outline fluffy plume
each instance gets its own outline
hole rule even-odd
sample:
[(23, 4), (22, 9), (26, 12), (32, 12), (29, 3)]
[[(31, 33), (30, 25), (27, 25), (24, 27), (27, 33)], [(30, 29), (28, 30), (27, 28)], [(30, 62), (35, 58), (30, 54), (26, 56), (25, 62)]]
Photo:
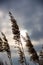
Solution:
[(19, 28), (16, 21), (12, 15), (10, 11), (9, 14), (11, 19), (12, 25), (12, 31), (14, 35), (14, 39), (17, 40), (19, 40), (20, 36), (20, 33)]
[(31, 55), (30, 59), (31, 57), (31, 61), (32, 60), (35, 62), (39, 62), (39, 57), (36, 52), (36, 51), (33, 46), (30, 40), (30, 36), (29, 38), (28, 33), (26, 33), (27, 41), (23, 36), (21, 37), (25, 40), (27, 49), (28, 49), (28, 53), (32, 54)]
[(1, 33), (3, 37), (3, 44), (4, 42), (3, 46), (5, 47), (2, 49), (6, 51), (11, 64), (12, 65), (11, 54), (10, 47), (7, 39), (6, 38), (5, 34), (2, 32)]
[(24, 63), (25, 61), (24, 62), (25, 59), (24, 54), (21, 48), (20, 47), (19, 45), (18, 47), (18, 51), (19, 57), (19, 61), (21, 64), (22, 65), (26, 64)]
[(3, 42), (1, 38), (0, 39), (0, 52), (4, 51), (3, 50), (3, 45), (2, 47), (3, 43)]
[[(21, 65), (25, 65), (23, 64), (27, 65), (25, 56), (23, 47), (20, 39), (20, 35), (19, 26), (18, 26), (16, 21), (12, 15), (12, 13), (10, 11), (9, 14), (11, 19), (12, 25), (12, 31), (14, 35), (14, 40), (16, 40), (17, 44), (18, 45), (19, 45), (18, 49), (19, 51), (19, 55), (20, 57), (19, 61)], [(21, 44), (21, 48), (20, 46)]]

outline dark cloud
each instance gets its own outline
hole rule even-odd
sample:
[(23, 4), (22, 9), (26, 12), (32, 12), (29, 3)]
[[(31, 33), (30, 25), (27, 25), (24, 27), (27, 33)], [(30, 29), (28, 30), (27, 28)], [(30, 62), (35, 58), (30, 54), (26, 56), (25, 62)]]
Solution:
[(32, 39), (37, 40), (43, 39), (43, 15), (39, 17), (39, 21), (35, 21), (39, 23), (35, 24), (34, 25), (34, 26), (32, 30), (31, 37)]
[(0, 0), (0, 5), (2, 5), (6, 4), (6, 5), (11, 1), (9, 0)]
[[(19, 18), (20, 16), (21, 20), (20, 22), (17, 20), (19, 24), (21, 22), (20, 26), (22, 27), (22, 25), (25, 26), (23, 27), (29, 31), (30, 29), (31, 31), (31, 38), (35, 40), (39, 40), (39, 39), (43, 38), (43, 13), (42, 15), (43, 11), (43, 5), (42, 7), (43, 0), (0, 0), (0, 6), (1, 4), (0, 9), (1, 7), (3, 11), (3, 8), (6, 8), (4, 9), (8, 11), (12, 9), (12, 13), (13, 11), (17, 11), (16, 12)], [(22, 19), (23, 17), (23, 21)], [(0, 27), (1, 29), (1, 25)], [(24, 24), (22, 24), (22, 23), (23, 23)], [(40, 29), (40, 30), (39, 31), (39, 29)]]
[(43, 0), (36, 0), (36, 2), (43, 4)]
[(39, 40), (43, 38), (43, 30), (39, 31), (36, 29), (35, 29), (32, 31), (31, 38), (35, 40)]

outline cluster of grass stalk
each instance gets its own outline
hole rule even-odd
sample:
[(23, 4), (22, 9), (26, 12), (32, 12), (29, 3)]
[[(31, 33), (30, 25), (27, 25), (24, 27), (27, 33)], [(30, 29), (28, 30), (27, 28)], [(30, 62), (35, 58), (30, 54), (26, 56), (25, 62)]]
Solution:
[[(12, 28), (13, 38), (15, 40), (14, 44), (18, 46), (14, 47), (18, 49), (17, 53), (18, 52), (19, 57), (18, 62), (19, 60), (20, 65), (29, 65), (31, 64), (27, 63), (26, 56), (25, 55), (23, 46), (21, 40), (20, 36), (20, 32), (19, 27), (16, 21), (11, 12), (9, 12), (10, 19), (12, 24)], [(26, 38), (22, 36), (22, 38), (25, 40), (26, 44), (26, 48), (29, 50), (26, 52), (30, 53), (31, 56), (30, 57), (31, 61), (35, 62), (35, 64), (38, 63), (40, 65), (42, 65), (43, 65), (43, 63), (41, 64), (40, 62), (41, 60), (39, 58), (40, 56), (39, 56), (34, 48), (34, 47), (31, 42), (30, 38), (26, 32), (27, 39), (24, 39)], [(9, 59), (10, 60), (10, 64), (13, 65), (11, 57), (11, 53), (9, 44), (7, 39), (4, 33), (2, 31), (1, 33), (3, 37), (3, 39), (0, 38), (0, 52), (2, 52), (6, 51)], [(40, 51), (41, 58), (42, 56), (43, 58), (43, 51), (41, 53)], [(5, 64), (7, 65), (7, 63)], [(28, 55), (29, 55), (29, 54), (28, 53)], [(15, 65), (15, 64), (14, 63), (14, 65)], [(42, 54), (42, 55), (41, 55), (41, 54)]]

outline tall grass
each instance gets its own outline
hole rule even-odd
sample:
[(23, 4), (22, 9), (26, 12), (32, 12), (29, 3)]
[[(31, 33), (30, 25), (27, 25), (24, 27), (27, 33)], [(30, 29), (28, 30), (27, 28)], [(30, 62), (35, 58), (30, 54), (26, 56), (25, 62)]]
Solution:
[[(28, 64), (26, 59), (25, 53), (24, 53), (24, 49), (22, 44), (22, 42), (20, 37), (20, 30), (19, 30), (19, 26), (18, 26), (17, 22), (13, 16), (11, 12), (9, 12), (9, 15), (11, 19), (11, 23), (12, 23), (12, 33), (13, 33), (13, 38), (15, 41), (14, 43), (15, 43), (15, 45), (18, 45), (15, 48), (17, 48), (18, 49), (19, 59), (18, 60), (20, 64), (20, 65), (29, 65), (29, 63)], [(30, 37), (29, 36), (28, 33), (26, 33), (26, 38), (22, 36), (21, 34), (22, 38), (25, 40), (26, 43), (26, 48), (29, 50), (27, 51), (29, 54), (28, 55), (30, 54), (30, 59), (32, 62), (35, 62), (35, 64), (38, 63), (39, 65), (43, 65), (43, 47), (42, 47), (42, 50), (40, 51), (40, 55), (38, 55), (30, 39)], [(0, 52), (4, 52), (5, 51), (7, 52), (8, 58), (9, 58), (11, 65), (13, 65), (13, 63), (12, 63), (12, 59), (11, 59), (11, 50), (10, 50), (10, 47), (7, 39), (5, 35), (3, 32), (0, 33), (2, 34), (3, 38), (0, 37)], [(7, 62), (5, 62), (6, 63), (6, 65), (8, 65)], [(1, 62), (0, 62), (1, 63)], [(0, 65), (1, 65), (1, 64)]]
[(4, 51), (3, 50), (3, 45), (2, 47), (3, 42), (1, 38), (0, 39), (0, 52)]
[(31, 42), (30, 37), (29, 38), (28, 33), (26, 33), (26, 40), (23, 36), (21, 37), (25, 40), (26, 44), (26, 48), (28, 49), (28, 53), (32, 56), (30, 56), (30, 60), (36, 63), (36, 61), (39, 65), (39, 57), (35, 49), (34, 48), (34, 47)]
[(3, 39), (0, 38), (0, 52), (2, 52), (6, 51), (11, 64), (12, 65), (11, 54), (10, 47), (7, 39), (4, 33), (2, 31), (1, 33), (3, 37)]
[(21, 65), (27, 65), (27, 64), (24, 52), (23, 46), (20, 39), (20, 33), (19, 26), (18, 26), (16, 21), (13, 16), (11, 12), (9, 12), (10, 17), (11, 19), (12, 27), (12, 31), (14, 35), (14, 40), (18, 43), (16, 44), (20, 47), (18, 47), (19, 53), (20, 58), (19, 61)]

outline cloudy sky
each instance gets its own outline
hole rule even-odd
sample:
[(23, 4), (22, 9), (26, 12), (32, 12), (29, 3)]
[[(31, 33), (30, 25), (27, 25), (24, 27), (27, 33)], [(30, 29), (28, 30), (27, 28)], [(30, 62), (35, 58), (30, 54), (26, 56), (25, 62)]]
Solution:
[[(17, 21), (18, 24), (20, 28), (20, 30), (24, 30), (28, 32), (28, 36), (29, 35), (34, 46), (37, 51), (41, 50), (41, 46), (43, 43), (43, 0), (0, 0), (0, 28), (0, 32), (2, 31), (3, 32), (4, 32), (10, 44), (14, 44), (14, 42), (12, 38), (13, 38), (11, 27), (11, 25), (10, 18), (8, 13), (9, 13), (10, 10)], [(16, 51), (12, 51), (13, 61), (14, 61), (15, 65), (17, 65), (18, 64), (16, 58), (17, 58), (15, 52)], [(15, 62), (14, 60), (14, 56), (13, 55), (15, 55)], [(0, 34), (0, 38), (1, 37), (1, 33)], [(14, 49), (13, 48), (13, 50), (14, 50)]]
[[(2, 31), (6, 34), (7, 38), (10, 38), (8, 39), (12, 41), (11, 42), (13, 41), (11, 40), (12, 38), (11, 23), (9, 17), (9, 16), (8, 12), (11, 11), (17, 21), (18, 25), (19, 25), (20, 29), (24, 29), (27, 30), (30, 37), (33, 43), (35, 44), (39, 43), (37, 44), (43, 44), (43, 0), (0, 0), (0, 33)], [(10, 33), (11, 33), (11, 34), (10, 35)]]

